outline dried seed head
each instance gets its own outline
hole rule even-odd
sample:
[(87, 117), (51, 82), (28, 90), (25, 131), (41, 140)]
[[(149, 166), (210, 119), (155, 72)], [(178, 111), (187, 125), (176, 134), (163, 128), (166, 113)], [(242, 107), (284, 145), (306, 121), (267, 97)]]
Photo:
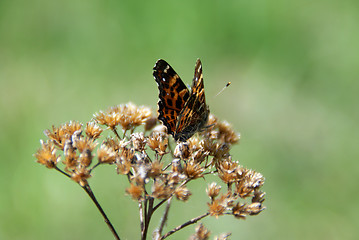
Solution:
[(100, 126), (93, 121), (86, 123), (86, 130), (85, 128), (86, 135), (90, 138), (95, 139), (99, 138), (103, 130), (99, 127)]
[(106, 138), (106, 140), (101, 144), (108, 146), (106, 147), (112, 148), (114, 152), (117, 152), (120, 148), (121, 147), (125, 147), (125, 145), (124, 145), (122, 140), (120, 143), (118, 139), (111, 138), (113, 137), (110, 137)]
[(189, 146), (190, 152), (192, 152), (197, 151), (203, 148), (201, 144), (201, 139), (195, 135), (195, 136), (192, 137), (187, 140), (188, 148)]
[(103, 143), (97, 151), (97, 155), (98, 157), (99, 163), (104, 164), (111, 164), (115, 163), (116, 159), (117, 156), (115, 151), (110, 147)]
[(221, 215), (223, 215), (226, 209), (226, 207), (222, 205), (221, 199), (217, 199), (211, 202), (212, 203), (207, 203), (209, 207), (209, 212), (211, 216), (215, 216), (217, 218)]
[(177, 199), (183, 201), (187, 201), (192, 194), (191, 193), (185, 186), (181, 186), (177, 188), (176, 189), (174, 193)]
[(200, 163), (201, 163), (209, 156), (209, 152), (204, 150), (205, 149), (200, 149), (192, 153), (192, 158), (195, 162)]
[(164, 183), (165, 182), (159, 181), (155, 181), (152, 187), (152, 195), (154, 198), (161, 199), (166, 199), (170, 197), (172, 195), (173, 191), (173, 187)]
[(70, 169), (72, 170), (76, 168), (78, 164), (78, 155), (76, 154), (76, 150), (73, 145), (71, 140), (66, 140), (64, 144), (64, 154), (65, 158), (64, 163), (66, 167), (66, 169)]
[(80, 186), (84, 187), (84, 186), (88, 185), (87, 179), (91, 177), (90, 173), (88, 169), (84, 167), (78, 167), (80, 168), (76, 168), (75, 170), (72, 174), (71, 178), (76, 182), (80, 184)]
[(152, 113), (150, 109), (146, 107), (142, 106), (138, 107), (134, 104), (130, 102), (130, 103), (118, 105), (110, 108), (106, 112), (101, 111), (98, 113), (94, 114), (94, 117), (99, 124), (105, 125), (113, 129), (118, 125), (122, 125), (121, 126), (124, 131), (133, 130), (134, 128), (143, 124), (151, 117)]
[(120, 126), (121, 124), (123, 130), (131, 130), (138, 126), (142, 125), (143, 124), (151, 117), (152, 113), (150, 109), (146, 107), (142, 106), (138, 107), (134, 104), (130, 102), (130, 103), (126, 104), (122, 104), (116, 107), (121, 117), (120, 118)]
[(181, 159), (177, 158), (175, 158), (174, 160), (173, 158), (172, 165), (172, 171), (177, 173), (181, 173), (183, 172), (183, 168), (181, 163)]
[(230, 145), (226, 143), (220, 143), (222, 144), (218, 144), (217, 143), (216, 148), (213, 154), (213, 155), (215, 158), (216, 159), (226, 158), (229, 157)]
[(163, 165), (164, 164), (157, 161), (155, 161), (151, 163), (151, 165), (150, 169), (148, 173), (148, 177), (152, 178), (156, 178), (156, 177), (161, 175), (163, 173), (162, 169)]
[(218, 121), (217, 117), (216, 117), (212, 114), (210, 114), (208, 118), (208, 120), (207, 125), (210, 126), (214, 126), (216, 125)]
[(77, 131), (81, 130), (82, 126), (82, 123), (75, 121), (70, 121), (70, 122), (65, 124), (63, 127), (64, 128), (65, 128), (69, 135), (72, 135)]
[(72, 143), (75, 148), (76, 148), (76, 144), (80, 139), (81, 137), (82, 139), (82, 131), (81, 129), (76, 131), (71, 135), (71, 139), (70, 137)]
[(148, 138), (147, 143), (150, 148), (160, 155), (163, 155), (167, 152), (165, 152), (168, 145), (168, 139), (166, 134), (158, 132), (153, 132)]
[(141, 186), (148, 182), (148, 173), (150, 170), (150, 166), (145, 164), (143, 163), (145, 162), (140, 162), (133, 166), (133, 176), (131, 177), (131, 181), (136, 183), (136, 185), (141, 185)]
[(242, 174), (240, 181), (236, 182), (236, 186), (235, 190), (237, 194), (239, 194), (242, 198), (246, 198), (247, 197), (252, 196), (255, 190), (262, 186), (264, 182), (264, 178), (261, 174), (254, 171), (241, 168), (240, 167)]
[(246, 211), (247, 211), (249, 215), (256, 215), (258, 214), (266, 208), (264, 207), (263, 207), (261, 203), (252, 203), (247, 206)]
[(204, 170), (205, 169), (201, 167), (200, 164), (196, 163), (193, 161), (188, 161), (188, 162), (184, 164), (184, 173), (188, 178), (193, 179), (199, 178), (203, 176), (202, 174)]
[(37, 152), (33, 155), (37, 158), (37, 162), (47, 167), (48, 168), (53, 168), (56, 166), (60, 159), (60, 156), (56, 156), (56, 150), (55, 146), (51, 140), (47, 140), (46, 142), (43, 142), (43, 140), (40, 140), (41, 148), (37, 150)]
[(204, 227), (202, 223), (201, 223), (197, 225), (195, 229), (196, 231), (196, 233), (192, 235), (189, 239), (190, 240), (208, 240), (210, 236), (210, 231), (206, 228)]
[(94, 114), (93, 116), (94, 118), (99, 124), (108, 126), (109, 128), (114, 129), (119, 124), (120, 120), (120, 116), (117, 112), (109, 110), (106, 112), (101, 111), (99, 112)]
[(50, 130), (45, 130), (44, 133), (49, 139), (53, 140), (55, 145), (62, 149), (64, 148), (64, 144), (66, 140), (69, 140), (74, 133), (76, 131), (81, 130), (82, 124), (78, 122), (75, 122), (71, 121), (69, 122), (64, 124), (57, 128), (53, 126), (52, 127), (52, 131)]
[[(184, 142), (177, 142), (174, 150), (167, 150), (169, 138), (166, 127), (162, 125), (155, 126), (157, 122), (149, 108), (128, 103), (115, 106), (95, 114), (95, 119), (87, 124), (83, 130), (81, 123), (75, 122), (66, 123), (57, 128), (53, 126), (51, 130), (46, 130), (45, 133), (50, 139), (46, 142), (41, 141), (41, 147), (34, 155), (40, 164), (62, 171), (57, 165), (61, 155), (56, 156), (56, 150), (63, 150), (64, 171), (68, 173), (74, 181), (85, 187), (88, 183), (87, 179), (91, 177), (90, 172), (103, 163), (116, 164), (118, 174), (126, 174), (131, 186), (125, 190), (134, 200), (141, 201), (150, 197), (167, 200), (174, 197), (181, 201), (187, 201), (192, 194), (187, 187), (188, 182), (202, 177), (206, 175), (217, 175), (227, 186), (226, 194), (220, 194), (221, 186), (214, 182), (209, 185), (206, 191), (210, 199), (208, 206), (210, 215), (217, 217), (224, 214), (231, 214), (238, 218), (244, 218), (249, 215), (256, 215), (266, 208), (262, 204), (266, 193), (259, 191), (264, 182), (264, 177), (259, 173), (240, 166), (238, 162), (233, 161), (230, 153), (231, 145), (239, 141), (239, 135), (235, 133), (227, 122), (221, 122), (211, 114), (205, 128)], [(112, 129), (117, 138), (107, 137), (99, 147), (98, 140), (103, 131), (98, 124), (107, 125), (107, 129)], [(210, 232), (200, 225), (191, 239), (208, 239)], [(124, 131), (124, 139), (120, 137), (116, 129), (119, 125)], [(144, 125), (144, 133), (133, 130), (140, 125)], [(92, 160), (96, 154), (99, 162), (91, 168)], [(230, 235), (226, 234), (216, 239), (226, 239)], [(148, 136), (144, 136), (147, 131), (152, 129), (152, 133)], [(149, 148), (156, 152), (146, 152)], [(241, 203), (244, 198), (247, 198), (246, 203)], [(125, 133), (130, 130), (130, 135)], [(149, 183), (150, 187), (145, 185)]]
[(228, 159), (222, 159), (220, 162), (219, 160), (217, 168), (218, 170), (218, 175), (221, 179), (221, 180), (227, 184), (229, 184), (237, 181), (238, 180), (236, 171), (238, 164), (235, 162), (231, 161), (231, 158), (226, 158)]
[(258, 190), (255, 190), (254, 193), (254, 195), (252, 199), (252, 203), (256, 202), (263, 203), (264, 201), (265, 192), (262, 192)]
[(88, 150), (93, 151), (95, 147), (96, 147), (98, 143), (94, 141), (95, 140), (88, 137), (80, 137), (74, 142), (73, 140), (73, 145), (81, 154), (84, 151)]
[(131, 141), (133, 146), (136, 151), (140, 151), (140, 152), (144, 151), (146, 143), (146, 141), (143, 132), (139, 132), (141, 133), (135, 133), (131, 134)]
[(217, 185), (217, 183), (213, 182), (210, 185), (209, 183), (207, 190), (206, 188), (207, 195), (211, 198), (212, 202), (218, 195), (221, 189), (221, 186)]
[(175, 172), (170, 172), (167, 178), (168, 178), (168, 184), (173, 185), (177, 185), (181, 182), (182, 182), (186, 179), (188, 178), (183, 174), (182, 174)]
[(124, 175), (129, 174), (130, 171), (132, 167), (131, 163), (132, 162), (125, 159), (118, 159), (117, 162), (117, 172), (118, 174), (122, 174)]
[(240, 135), (234, 132), (231, 126), (227, 121), (225, 121), (217, 123), (217, 126), (219, 130), (219, 138), (220, 138), (222, 142), (233, 144), (237, 143), (239, 141), (240, 137)]
[(129, 147), (123, 147), (119, 149), (119, 156), (121, 160), (130, 161), (128, 162), (133, 162), (135, 155), (135, 150), (133, 148)]
[(130, 187), (126, 189), (126, 193), (130, 195), (134, 200), (140, 200), (142, 197), (142, 193), (143, 195), (144, 190), (142, 186), (137, 186), (131, 183), (131, 186)]
[(175, 149), (174, 152), (174, 156), (177, 158), (183, 159), (187, 159), (189, 158), (191, 154), (189, 144), (188, 142), (181, 142), (177, 144)]
[(88, 149), (84, 150), (80, 155), (79, 160), (80, 165), (85, 167), (89, 167), (91, 165), (93, 157), (92, 153), (90, 149)]

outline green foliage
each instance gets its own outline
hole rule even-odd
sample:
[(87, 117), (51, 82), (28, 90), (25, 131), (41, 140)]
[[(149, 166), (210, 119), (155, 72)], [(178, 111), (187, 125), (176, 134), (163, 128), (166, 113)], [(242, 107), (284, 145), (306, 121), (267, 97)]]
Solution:
[[(167, 59), (186, 83), (190, 85), (196, 58), (202, 59), (207, 101), (211, 111), (219, 118), (228, 120), (242, 135), (241, 144), (231, 151), (241, 164), (257, 170), (266, 176), (266, 210), (260, 216), (242, 221), (235, 221), (227, 216), (219, 221), (211, 219), (204, 223), (215, 235), (227, 230), (244, 239), (306, 239), (355, 239), (358, 234), (358, 208), (355, 204), (359, 199), (357, 188), (359, 128), (358, 94), (359, 36), (359, 14), (357, 1), (241, 1), (145, 1), (141, 3), (134, 1), (46, 1), (2, 0), (0, 4), (0, 148), (2, 166), (0, 170), (0, 239), (69, 239), (111, 239), (112, 237), (95, 208), (81, 189), (70, 181), (64, 182), (63, 177), (39, 166), (32, 155), (39, 146), (38, 139), (43, 138), (42, 130), (72, 120), (87, 121), (100, 109), (130, 101), (156, 108), (158, 90), (152, 75), (152, 68), (158, 58)], [(127, 184), (109, 167), (100, 171), (93, 188), (120, 234), (137, 240), (139, 225), (136, 206), (129, 197), (121, 195)], [(192, 217), (201, 199), (193, 199), (193, 212), (169, 212), (180, 220), (171, 219), (168, 226), (175, 226)], [(220, 96), (214, 97), (229, 80), (233, 83)], [(195, 229), (186, 229), (178, 239), (185, 239)], [(107, 186), (108, 178), (118, 179), (118, 186)]]

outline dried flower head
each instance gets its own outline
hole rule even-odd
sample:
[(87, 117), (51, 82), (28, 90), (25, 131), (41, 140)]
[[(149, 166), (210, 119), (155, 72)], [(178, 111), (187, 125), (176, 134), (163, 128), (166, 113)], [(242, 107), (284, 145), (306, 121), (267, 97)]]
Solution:
[[(205, 217), (210, 216), (218, 217), (224, 215), (231, 215), (239, 219), (258, 214), (265, 209), (263, 205), (265, 193), (260, 190), (264, 183), (264, 178), (260, 173), (243, 167), (237, 161), (233, 160), (230, 152), (233, 145), (239, 141), (239, 134), (235, 133), (230, 124), (224, 121), (219, 121), (214, 115), (210, 114), (207, 125), (202, 131), (197, 133), (185, 142), (175, 142), (163, 125), (155, 125), (159, 122), (152, 116), (152, 112), (149, 108), (142, 106), (138, 107), (132, 103), (128, 103), (115, 106), (103, 111), (94, 114), (94, 119), (86, 124), (72, 121), (51, 129), (44, 132), (48, 138), (47, 142), (40, 140), (41, 146), (34, 155), (39, 163), (62, 173), (76, 182), (94, 199), (88, 180), (96, 168), (105, 164), (115, 164), (117, 173), (126, 177), (129, 182), (126, 193), (139, 203), (139, 207), (141, 214), (141, 233), (146, 232), (152, 215), (163, 204), (167, 203), (160, 226), (155, 233), (156, 239), (163, 239), (186, 226), (193, 224)], [(205, 213), (179, 226), (166, 234), (162, 234), (171, 202), (177, 200), (186, 202), (192, 195), (188, 182), (205, 179), (211, 175), (219, 181), (210, 183), (205, 191), (209, 197)], [(209, 239), (210, 232), (200, 224), (191, 239)], [(230, 234), (225, 234), (215, 239), (227, 239)], [(123, 130), (123, 136), (118, 135), (117, 126)], [(226, 187), (224, 193), (220, 183)], [(110, 133), (103, 136), (107, 129)], [(105, 131), (100, 125), (106, 126)], [(137, 130), (140, 125), (142, 130)]]
[(91, 177), (90, 173), (88, 169), (84, 167), (78, 167), (80, 168), (76, 168), (75, 170), (72, 174), (71, 178), (76, 182), (80, 184), (80, 186), (84, 187), (84, 186), (88, 185), (87, 179)]
[(92, 121), (93, 122), (88, 122), (86, 125), (86, 130), (85, 128), (86, 134), (87, 136), (94, 139), (100, 138), (99, 137), (101, 134), (103, 130), (94, 122)]
[(201, 222), (200, 225), (199, 223), (197, 227), (196, 225), (195, 232), (196, 230), (195, 234), (194, 234), (188, 239), (193, 240), (208, 240), (210, 236), (210, 231), (206, 228), (204, 226)]
[(130, 195), (134, 200), (138, 200), (141, 199), (141, 198), (143, 194), (144, 190), (142, 186), (137, 186), (133, 184), (131, 184), (129, 188), (126, 189), (126, 193)]
[(199, 178), (203, 176), (204, 168), (200, 166), (201, 165), (193, 161), (189, 161), (184, 164), (184, 173), (188, 178), (193, 179)]
[(103, 143), (97, 151), (97, 156), (100, 164), (101, 163), (107, 164), (111, 164), (115, 163), (116, 159), (118, 155), (115, 150), (107, 145), (108, 144)]
[(45, 143), (43, 140), (40, 140), (41, 146), (41, 148), (37, 150), (37, 152), (33, 155), (37, 158), (37, 162), (41, 164), (46, 166), (48, 168), (54, 168), (60, 159), (60, 156), (57, 156), (56, 153), (56, 149), (54, 144), (53, 141), (49, 140), (48, 139)]
[(137, 151), (141, 152), (145, 150), (146, 140), (143, 133), (141, 132), (139, 133), (133, 133), (131, 136), (132, 145), (133, 145), (135, 151)]
[(165, 134), (161, 132), (153, 132), (148, 138), (147, 142), (149, 147), (157, 153), (157, 154), (162, 155), (166, 154), (166, 149), (168, 145), (168, 136)]
[(218, 196), (221, 189), (221, 185), (220, 187), (216, 182), (212, 182), (208, 187), (206, 190), (208, 196), (213, 200)]
[(81, 129), (82, 125), (81, 123), (75, 121), (71, 121), (69, 122), (64, 124), (59, 127), (52, 126), (52, 130), (48, 130), (48, 129), (44, 131), (45, 135), (54, 142), (55, 145), (62, 149), (64, 148), (64, 143), (65, 141), (70, 139), (74, 132), (75, 132)]
[(191, 193), (185, 186), (181, 186), (177, 188), (176, 189), (174, 193), (177, 199), (183, 201), (187, 201), (192, 194)]

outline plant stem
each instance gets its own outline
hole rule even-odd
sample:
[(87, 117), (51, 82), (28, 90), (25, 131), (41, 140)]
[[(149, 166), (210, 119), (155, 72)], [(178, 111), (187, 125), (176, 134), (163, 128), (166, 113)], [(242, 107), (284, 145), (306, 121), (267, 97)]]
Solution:
[(62, 170), (56, 166), (55, 165), (54, 169), (61, 173), (69, 178), (71, 178), (71, 175), (70, 175)]
[(121, 139), (121, 138), (118, 133), (116, 129), (117, 128), (111, 128), (112, 130), (115, 134), (120, 141)]
[(141, 236), (143, 236), (144, 232), (144, 219), (143, 206), (141, 200), (138, 201), (139, 208), (140, 220)]
[(160, 226), (158, 230), (159, 235), (161, 236), (162, 234), (163, 229), (165, 224), (166, 224), (168, 217), (169, 210), (171, 203), (172, 197), (168, 199), (167, 202), (166, 208), (164, 212), (163, 216), (161, 220)]
[(203, 218), (208, 216), (209, 214), (208, 212), (202, 215), (192, 219), (185, 223), (175, 228), (164, 235), (159, 239), (162, 240), (166, 238), (176, 232), (184, 228), (185, 227), (195, 223)]
[[(147, 236), (147, 234), (149, 226), (150, 220), (154, 211), (153, 210), (154, 198), (150, 197), (148, 198), (150, 199), (146, 199), (145, 206), (145, 224), (143, 232), (141, 239), (142, 240), (146, 240)], [(147, 203), (148, 200), (148, 205)]]
[(112, 224), (106, 215), (101, 206), (98, 202), (96, 198), (89, 185), (88, 184), (84, 186), (82, 186), (82, 187), (92, 200), (100, 212), (103, 217), (106, 224), (107, 224), (116, 240), (120, 240), (120, 238), (117, 233)]

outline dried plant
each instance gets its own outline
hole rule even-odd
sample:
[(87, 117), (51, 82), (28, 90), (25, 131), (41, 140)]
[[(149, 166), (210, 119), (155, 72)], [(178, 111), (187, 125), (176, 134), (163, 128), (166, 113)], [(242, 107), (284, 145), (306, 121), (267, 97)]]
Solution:
[[(152, 235), (155, 240), (164, 239), (184, 228), (195, 223), (208, 216), (232, 215), (239, 219), (244, 219), (249, 215), (256, 215), (265, 209), (263, 203), (265, 193), (260, 190), (264, 182), (264, 178), (260, 173), (245, 168), (231, 158), (230, 148), (239, 141), (239, 135), (235, 133), (227, 122), (222, 122), (212, 115), (209, 116), (208, 127), (196, 134), (185, 142), (176, 142), (174, 149), (170, 147), (173, 143), (173, 139), (166, 132), (166, 128), (159, 124), (149, 108), (128, 103), (116, 106), (94, 114), (94, 118), (89, 123), (69, 122), (57, 127), (43, 131), (48, 139), (40, 141), (41, 147), (34, 155), (39, 163), (50, 169), (54, 169), (78, 183), (90, 197), (104, 218), (106, 223), (116, 239), (120, 238), (92, 191), (88, 180), (96, 168), (105, 164), (115, 164), (118, 175), (125, 175), (129, 182), (126, 192), (139, 205), (141, 240), (146, 239), (153, 214), (164, 204), (161, 222)], [(205, 212), (167, 232), (164, 229), (167, 221), (171, 203), (175, 198), (180, 201), (186, 201), (193, 195), (187, 186), (189, 182), (202, 179), (209, 175), (218, 176), (223, 186), (215, 182), (208, 185), (206, 192), (209, 198)], [(209, 239), (210, 232), (201, 224), (196, 227), (196, 233), (189, 239)], [(229, 234), (223, 234), (215, 239), (229, 239)], [(122, 131), (121, 137), (118, 131), (119, 127)], [(110, 132), (104, 136), (104, 130)]]

